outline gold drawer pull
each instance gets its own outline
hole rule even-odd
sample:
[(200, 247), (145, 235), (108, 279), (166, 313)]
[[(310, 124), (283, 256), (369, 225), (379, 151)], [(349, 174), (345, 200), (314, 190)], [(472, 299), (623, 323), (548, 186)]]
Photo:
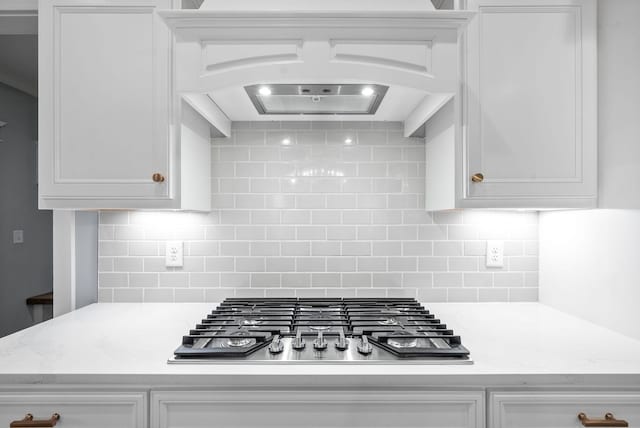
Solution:
[(54, 427), (57, 423), (61, 416), (57, 413), (53, 414), (50, 419), (44, 420), (34, 420), (33, 415), (29, 413), (25, 415), (23, 419), (18, 421), (14, 421), (10, 423), (10, 428), (29, 427)]
[(483, 181), (484, 179), (484, 175), (481, 173), (477, 173), (473, 175), (472, 174), (471, 181), (475, 183), (479, 183)]
[(157, 183), (160, 183), (165, 181), (165, 177), (162, 174), (158, 173), (154, 173), (152, 176), (152, 180)]
[(628, 427), (629, 425), (627, 421), (615, 419), (614, 415), (611, 413), (606, 413), (604, 419), (589, 419), (585, 413), (579, 413), (578, 418), (581, 422), (584, 427)]

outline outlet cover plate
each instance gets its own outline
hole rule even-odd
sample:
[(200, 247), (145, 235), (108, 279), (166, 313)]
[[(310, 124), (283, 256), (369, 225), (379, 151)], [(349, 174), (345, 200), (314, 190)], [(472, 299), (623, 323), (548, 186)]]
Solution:
[(183, 247), (183, 241), (166, 241), (166, 247), (165, 258), (166, 260), (165, 265), (168, 267), (182, 267), (183, 265), (184, 254)]
[(489, 240), (487, 241), (486, 258), (486, 267), (504, 267), (504, 241)]

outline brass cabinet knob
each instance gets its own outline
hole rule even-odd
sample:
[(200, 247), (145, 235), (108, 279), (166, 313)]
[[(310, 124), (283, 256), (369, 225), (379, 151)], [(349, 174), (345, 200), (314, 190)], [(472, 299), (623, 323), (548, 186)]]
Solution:
[(152, 176), (152, 180), (157, 183), (160, 183), (165, 181), (165, 177), (162, 174), (158, 173), (154, 173)]
[(481, 173), (477, 173), (473, 175), (472, 174), (471, 181), (475, 183), (479, 183), (483, 181), (484, 179), (484, 175)]

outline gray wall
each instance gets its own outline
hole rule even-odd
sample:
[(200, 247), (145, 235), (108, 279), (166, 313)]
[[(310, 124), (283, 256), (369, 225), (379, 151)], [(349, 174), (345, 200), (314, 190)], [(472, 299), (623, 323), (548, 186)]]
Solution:
[[(51, 211), (37, 211), (37, 177), (36, 168), (37, 146), (37, 99), (31, 96), (0, 83), (0, 120), (9, 123), (5, 128), (0, 129), (0, 139), (5, 140), (0, 145), (0, 337), (31, 325), (33, 320), (25, 303), (26, 298), (52, 290), (52, 220)], [(24, 244), (12, 244), (12, 230), (24, 229)]]

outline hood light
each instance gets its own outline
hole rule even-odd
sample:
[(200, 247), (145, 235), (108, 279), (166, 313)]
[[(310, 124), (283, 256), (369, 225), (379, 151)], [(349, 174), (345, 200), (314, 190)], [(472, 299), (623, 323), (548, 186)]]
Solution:
[(286, 146), (291, 145), (291, 140), (288, 138), (284, 138), (281, 143)]
[(351, 145), (353, 141), (351, 138), (346, 138), (344, 142), (347, 145)]
[(266, 87), (261, 87), (259, 90), (259, 94), (263, 96), (267, 96), (271, 95), (272, 92), (270, 88)]
[(368, 97), (373, 95), (374, 93), (374, 92), (373, 88), (369, 87), (366, 87), (362, 89), (361, 94)]

